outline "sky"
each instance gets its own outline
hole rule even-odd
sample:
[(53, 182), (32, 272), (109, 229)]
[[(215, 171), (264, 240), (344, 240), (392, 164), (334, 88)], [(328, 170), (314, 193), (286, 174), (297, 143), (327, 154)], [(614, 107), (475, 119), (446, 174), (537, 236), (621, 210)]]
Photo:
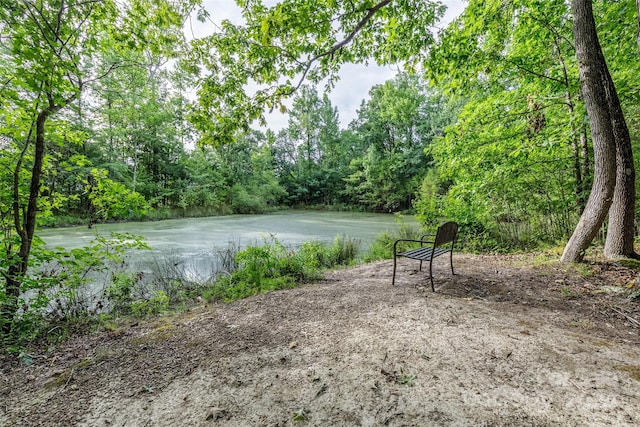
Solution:
[[(339, 74), (340, 79), (328, 95), (333, 105), (338, 108), (341, 128), (346, 128), (349, 123), (357, 117), (357, 110), (363, 100), (368, 98), (369, 90), (375, 85), (381, 84), (395, 76), (398, 71), (398, 66), (390, 66), (382, 67), (375, 64), (344, 64)], [(232, 0), (204, 0), (203, 5), (210, 14), (213, 21), (218, 22), (227, 19), (234, 23), (240, 24), (242, 20), (240, 10)], [(443, 27), (462, 12), (467, 3), (462, 0), (441, 0), (447, 7), (447, 11), (440, 25)], [(266, 115), (267, 127), (260, 130), (270, 129), (277, 131), (287, 126), (288, 116), (277, 111)], [(191, 23), (192, 27), (188, 31), (199, 37), (206, 35), (212, 29), (194, 19)], [(253, 127), (258, 127), (257, 122)], [(270, 4), (270, 0), (264, 3)], [(319, 87), (320, 92), (323, 87)]]

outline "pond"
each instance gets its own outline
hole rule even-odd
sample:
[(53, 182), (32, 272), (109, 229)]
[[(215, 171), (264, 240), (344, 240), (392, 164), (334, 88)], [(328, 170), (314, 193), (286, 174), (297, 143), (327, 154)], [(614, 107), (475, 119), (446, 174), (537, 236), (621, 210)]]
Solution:
[[(399, 228), (394, 215), (348, 212), (301, 211), (284, 211), (276, 213), (261, 215), (237, 215), (169, 220), (149, 222), (98, 224), (91, 230), (87, 226), (41, 230), (38, 234), (49, 247), (60, 246), (69, 249), (84, 246), (94, 239), (97, 234), (108, 235), (112, 232), (137, 234), (144, 237), (153, 251), (140, 254), (134, 261), (135, 268), (146, 270), (145, 263), (153, 262), (157, 263), (158, 258), (169, 258), (180, 262), (196, 276), (206, 276), (209, 272), (212, 253), (227, 247), (231, 244), (242, 246), (261, 244), (264, 240), (273, 237), (282, 243), (295, 249), (304, 242), (309, 240), (332, 242), (337, 235), (344, 235), (361, 240), (361, 251), (364, 251), (377, 235), (385, 231), (394, 231)], [(403, 221), (409, 224), (415, 224), (415, 219), (411, 216), (404, 216)]]

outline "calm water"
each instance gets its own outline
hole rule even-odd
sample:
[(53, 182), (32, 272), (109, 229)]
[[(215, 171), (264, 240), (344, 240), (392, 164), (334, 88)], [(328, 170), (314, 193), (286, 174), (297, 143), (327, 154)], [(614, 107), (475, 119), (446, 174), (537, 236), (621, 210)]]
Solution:
[[(134, 223), (108, 224), (96, 224), (92, 230), (85, 226), (57, 229), (41, 230), (38, 234), (49, 247), (59, 246), (69, 249), (85, 245), (95, 238), (96, 232), (107, 236), (111, 232), (129, 233), (142, 235), (153, 250), (140, 255), (138, 259), (138, 268), (145, 269), (141, 264), (165, 257), (181, 260), (199, 273), (206, 274), (202, 270), (213, 252), (227, 247), (230, 241), (242, 245), (259, 244), (272, 236), (284, 244), (295, 248), (305, 241), (313, 240), (331, 242), (338, 235), (345, 235), (362, 240), (361, 250), (365, 249), (376, 235), (384, 231), (393, 231), (399, 229), (394, 216), (390, 214), (382, 214), (339, 212), (286, 211), (267, 215), (240, 215)], [(415, 223), (413, 216), (403, 218), (406, 223)]]

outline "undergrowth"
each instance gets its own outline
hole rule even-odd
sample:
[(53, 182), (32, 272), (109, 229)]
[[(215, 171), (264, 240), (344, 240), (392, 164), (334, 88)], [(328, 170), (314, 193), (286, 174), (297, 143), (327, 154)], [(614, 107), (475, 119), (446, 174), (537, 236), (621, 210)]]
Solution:
[(217, 278), (209, 288), (204, 291), (203, 297), (211, 302), (221, 300), (227, 302), (247, 297), (256, 294), (279, 289), (292, 288), (299, 284), (320, 278), (322, 270), (340, 265), (348, 265), (356, 259), (360, 242), (355, 239), (344, 236), (338, 236), (332, 244), (315, 241), (306, 242), (296, 251), (286, 246), (274, 238), (264, 241), (262, 246), (250, 246), (238, 252), (235, 258), (235, 271)]
[[(347, 236), (337, 236), (333, 242), (308, 241), (296, 248), (288, 246), (273, 237), (265, 238), (262, 243), (241, 248), (240, 242), (229, 242), (227, 246), (210, 254), (211, 271), (204, 274), (197, 274), (186, 265), (182, 254), (174, 253), (155, 259), (146, 273), (138, 272), (127, 263), (127, 251), (147, 249), (146, 243), (139, 236), (113, 235), (109, 238), (99, 237), (87, 247), (67, 251), (57, 248), (52, 252), (40, 249), (37, 268), (31, 270), (36, 274), (25, 278), (25, 293), (21, 297), (21, 310), (12, 320), (11, 334), (0, 337), (0, 346), (16, 354), (24, 354), (23, 349), (31, 345), (48, 346), (80, 333), (118, 329), (123, 325), (136, 320), (189, 309), (195, 303), (220, 301), (228, 302), (275, 290), (289, 288), (320, 279), (325, 270), (340, 266), (391, 258), (394, 242), (399, 239), (418, 239), (427, 233), (416, 225), (404, 224), (400, 216), (398, 231), (380, 233), (364, 253), (360, 254), (361, 241)], [(527, 265), (544, 265), (557, 260), (561, 248), (549, 248), (534, 257), (526, 256)], [(640, 301), (640, 278), (627, 284), (627, 298)], [(593, 268), (588, 263), (564, 267), (585, 277), (593, 274)], [(620, 261), (622, 265), (637, 269), (640, 264), (636, 261)], [(563, 298), (575, 298), (569, 288), (562, 288)], [(99, 286), (87, 286), (91, 280)]]

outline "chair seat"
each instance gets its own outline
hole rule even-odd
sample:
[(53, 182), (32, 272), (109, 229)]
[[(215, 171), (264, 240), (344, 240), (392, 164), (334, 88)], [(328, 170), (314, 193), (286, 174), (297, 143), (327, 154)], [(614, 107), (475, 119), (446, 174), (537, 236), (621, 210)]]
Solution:
[(428, 261), (439, 256), (451, 251), (451, 249), (446, 248), (442, 248), (422, 247), (423, 248), (418, 248), (407, 251), (398, 254), (396, 255), (417, 260)]

